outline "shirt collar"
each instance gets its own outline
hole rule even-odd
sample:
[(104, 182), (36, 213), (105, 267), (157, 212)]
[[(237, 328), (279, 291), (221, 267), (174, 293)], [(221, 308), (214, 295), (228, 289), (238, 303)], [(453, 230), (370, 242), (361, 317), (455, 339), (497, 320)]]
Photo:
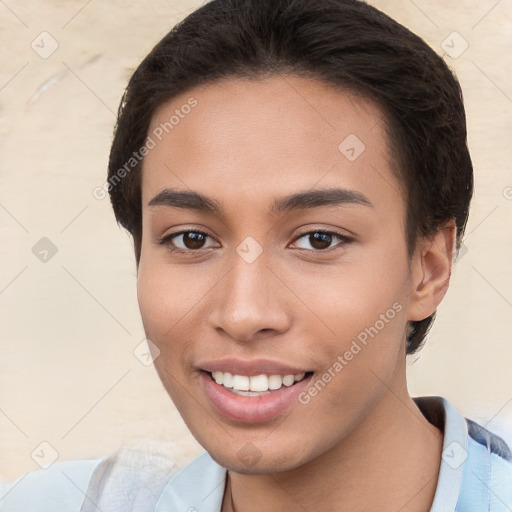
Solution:
[(449, 401), (442, 397), (436, 396), (412, 398), (426, 419), (444, 433), (441, 462), (436, 490), (430, 512), (438, 512), (455, 511), (462, 484), (464, 463), (468, 455), (468, 429), (466, 420)]

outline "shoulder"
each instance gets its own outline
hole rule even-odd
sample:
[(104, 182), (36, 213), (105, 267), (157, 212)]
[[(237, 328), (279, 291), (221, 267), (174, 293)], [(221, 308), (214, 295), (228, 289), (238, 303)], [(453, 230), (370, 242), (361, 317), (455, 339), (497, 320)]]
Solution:
[(153, 511), (155, 503), (168, 483), (190, 455), (175, 443), (153, 439), (140, 439), (124, 445), (108, 456), (103, 458), (55, 463), (48, 468), (27, 473), (15, 481), (7, 483), (0, 480), (0, 512), (96, 512), (100, 510), (112, 512), (127, 512), (131, 510), (139, 512)]
[(0, 512), (46, 512), (53, 510), (79, 511), (83, 502), (93, 473), (104, 459), (79, 460), (54, 463), (48, 468), (29, 472), (12, 482), (0, 482)]
[(490, 453), (499, 457), (510, 464), (507, 465), (512, 465), (512, 452), (508, 444), (499, 436), (474, 421), (470, 419), (466, 418), (468, 426), (468, 434), (470, 438), (483, 447)]
[(465, 477), (463, 481), (461, 496), (459, 505), (468, 505), (479, 496), (485, 496), (491, 510), (511, 510), (512, 504), (512, 452), (509, 446), (502, 438), (470, 419), (466, 419), (468, 426), (467, 460), (464, 465)]
[(491, 512), (499, 512), (512, 511), (512, 453), (509, 445), (503, 438), (474, 421), (465, 417), (445, 397), (431, 396), (429, 397), (415, 397), (414, 400), (428, 421), (440, 429), (444, 435), (439, 477), (433, 504), (431, 511), (440, 512), (452, 511), (461, 512), (480, 512), (484, 510)]

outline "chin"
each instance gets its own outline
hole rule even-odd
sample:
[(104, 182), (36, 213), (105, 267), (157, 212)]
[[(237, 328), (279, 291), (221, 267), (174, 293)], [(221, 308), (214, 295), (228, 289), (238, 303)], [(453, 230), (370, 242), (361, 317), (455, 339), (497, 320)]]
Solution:
[(258, 475), (278, 473), (293, 470), (301, 466), (308, 461), (299, 457), (290, 455), (271, 453), (267, 454), (263, 453), (254, 460), (240, 460), (239, 454), (220, 454), (209, 451), (210, 456), (219, 464), (230, 471), (237, 473), (251, 475)]
[[(252, 474), (256, 475), (278, 473), (293, 470), (305, 464), (315, 457), (309, 450), (305, 450), (304, 443), (299, 440), (292, 440), (284, 445), (275, 441), (270, 444), (269, 439), (256, 439), (250, 442), (248, 439), (232, 438), (225, 436), (223, 440), (213, 444), (211, 436), (207, 436), (206, 442), (196, 436), (197, 440), (217, 463), (230, 471), (242, 474)], [(280, 446), (278, 451), (276, 445)], [(266, 440), (268, 444), (264, 444)]]

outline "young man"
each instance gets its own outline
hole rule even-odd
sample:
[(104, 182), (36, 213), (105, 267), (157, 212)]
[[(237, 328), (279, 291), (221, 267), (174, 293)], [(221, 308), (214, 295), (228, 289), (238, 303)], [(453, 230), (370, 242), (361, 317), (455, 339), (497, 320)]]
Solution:
[(512, 508), (512, 454), (503, 440), (462, 415), (443, 397), (409, 397), (405, 368), (406, 355), (418, 351), (448, 286), (452, 262), (463, 236), (473, 189), (472, 165), (466, 143), (465, 115), (459, 85), (443, 61), (419, 38), (371, 6), (355, 0), (213, 0), (187, 17), (152, 50), (131, 78), (122, 102), (110, 157), (108, 187), (117, 220), (133, 235), (138, 275), (138, 298), (144, 327), (161, 381), (196, 439), (207, 451), (176, 473), (170, 462), (154, 456), (131, 459), (122, 452), (107, 459), (56, 464), (45, 472), (32, 473), (3, 490), (2, 510), (159, 511), (357, 511), (460, 512), (504, 511)]

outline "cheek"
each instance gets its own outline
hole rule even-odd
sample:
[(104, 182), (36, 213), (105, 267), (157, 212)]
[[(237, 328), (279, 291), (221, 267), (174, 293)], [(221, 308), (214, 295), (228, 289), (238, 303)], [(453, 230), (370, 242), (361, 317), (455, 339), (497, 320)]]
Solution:
[(166, 334), (172, 336), (173, 330), (179, 330), (182, 322), (188, 315), (192, 315), (208, 289), (208, 284), (196, 276), (192, 266), (174, 266), (163, 264), (155, 258), (142, 257), (140, 262), (137, 283), (137, 294), (139, 306), (143, 321), (147, 331), (152, 332), (159, 338)]
[[(408, 269), (406, 261), (398, 261), (396, 255), (388, 259), (380, 258), (365, 259), (364, 256), (353, 260), (346, 265), (340, 265), (338, 269), (319, 268), (299, 273), (295, 272), (286, 276), (293, 284), (293, 291), (303, 304), (298, 306), (303, 310), (305, 305), (309, 312), (306, 318), (316, 318), (326, 337), (346, 339), (357, 335), (378, 322), (379, 331), (383, 320), (387, 325), (391, 323), (397, 325), (404, 321), (399, 314), (406, 306), (408, 299)], [(381, 315), (386, 315), (382, 321)], [(393, 308), (394, 303), (399, 304)]]
[(137, 282), (137, 295), (139, 307), (146, 333), (150, 339), (152, 333), (157, 333), (163, 329), (165, 321), (168, 315), (173, 309), (169, 299), (170, 294), (164, 294), (162, 289), (163, 282), (155, 279), (152, 273), (147, 271), (141, 260)]
[(191, 355), (200, 340), (204, 339), (204, 320), (207, 316), (206, 306), (211, 298), (211, 292), (219, 278), (217, 273), (207, 269), (202, 273), (198, 272), (197, 267), (193, 265), (171, 265), (160, 261), (155, 257), (141, 257), (137, 282), (137, 294), (139, 307), (146, 337), (158, 347), (160, 357), (155, 360), (155, 365), (163, 381), (168, 373), (181, 378), (187, 378), (191, 367)]
[[(308, 338), (315, 341), (310, 350), (317, 355), (324, 365), (322, 376), (329, 382), (336, 381), (330, 388), (333, 393), (328, 397), (333, 404), (346, 401), (348, 396), (365, 396), (373, 387), (381, 385), (379, 378), (388, 382), (396, 368), (397, 361), (401, 359), (407, 321), (408, 286), (407, 260), (399, 261), (395, 258), (394, 262), (382, 260), (371, 265), (365, 262), (352, 266), (350, 272), (341, 272), (329, 279), (319, 276), (303, 278), (298, 293), (316, 314), (318, 321), (314, 330), (324, 335), (314, 335), (312, 325)], [(334, 392), (335, 388), (344, 390), (343, 396)]]
[(190, 307), (184, 304), (183, 293), (178, 286), (173, 285), (171, 279), (160, 271), (159, 267), (141, 258), (137, 282), (137, 294), (140, 312), (146, 336), (157, 348), (158, 355), (154, 360), (154, 365), (161, 381), (173, 402), (182, 408), (187, 406), (186, 400), (182, 403), (182, 397), (179, 391), (183, 389), (186, 378), (185, 371), (187, 367), (185, 357), (189, 343), (186, 336), (190, 336), (189, 330), (183, 329), (183, 319)]
[(190, 309), (184, 296), (183, 285), (178, 281), (170, 276), (156, 265), (141, 257), (137, 282), (137, 295), (139, 307), (146, 335), (159, 349), (162, 354), (177, 347), (176, 343), (165, 343), (166, 339), (172, 338), (176, 331), (179, 331), (180, 321), (186, 314), (188, 309)]

